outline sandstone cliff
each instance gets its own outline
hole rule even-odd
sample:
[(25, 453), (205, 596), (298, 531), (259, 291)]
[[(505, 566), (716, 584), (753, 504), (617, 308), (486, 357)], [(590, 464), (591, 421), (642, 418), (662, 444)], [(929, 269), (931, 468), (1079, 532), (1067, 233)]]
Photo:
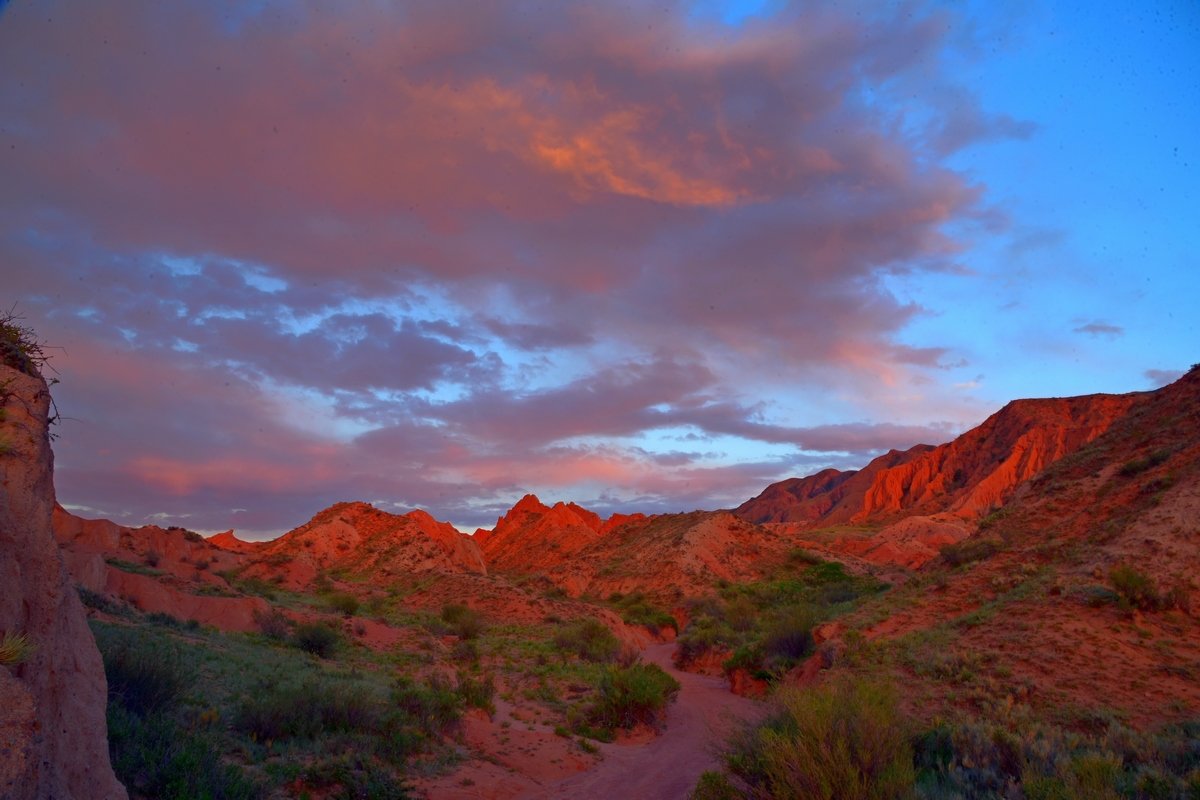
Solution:
[(0, 667), (0, 795), (8, 800), (44, 799), (114, 800), (128, 796), (110, 768), (105, 712), (107, 690), (102, 661), (85, 619), (84, 609), (65, 570), (51, 528), (54, 495), (51, 452), (48, 434), (49, 393), (44, 379), (0, 364), (0, 396), (3, 412), (0, 431), (0, 634), (23, 634), (33, 648), (22, 663)]

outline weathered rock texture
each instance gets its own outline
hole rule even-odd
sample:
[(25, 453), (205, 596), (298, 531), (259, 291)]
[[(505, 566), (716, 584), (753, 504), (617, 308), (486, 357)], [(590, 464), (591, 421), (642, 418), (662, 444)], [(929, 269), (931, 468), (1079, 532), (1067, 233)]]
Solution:
[(251, 560), (243, 574), (247, 577), (263, 578), (294, 588), (305, 588), (324, 570), (338, 570), (350, 575), (368, 576), (383, 585), (401, 577), (429, 573), (486, 575), (488, 571), (477, 543), (448, 523), (438, 521), (426, 512), (417, 510), (401, 515), (389, 514), (362, 502), (337, 503), (321, 512), (306, 524), (273, 541), (263, 544), (247, 556)]
[(1003, 504), (1018, 486), (1056, 460), (1083, 447), (1105, 431), (1139, 401), (1145, 398), (1145, 393), (1013, 401), (977, 427), (948, 443), (938, 446), (918, 445), (906, 451), (890, 451), (856, 472), (826, 470), (808, 477), (791, 479), (771, 485), (763, 493), (737, 507), (735, 515), (755, 523), (791, 523), (806, 527), (891, 523), (910, 516), (939, 514), (971, 522)]
[(0, 668), (0, 796), (8, 800), (70, 800), (110, 800), (128, 796), (110, 768), (105, 714), (107, 689), (101, 658), (86, 622), (84, 610), (62, 562), (51, 528), (54, 493), (48, 430), (49, 392), (43, 380), (0, 365), (0, 396), (5, 414), (0, 424), (0, 560), (0, 633), (23, 633), (35, 648), (24, 663)]

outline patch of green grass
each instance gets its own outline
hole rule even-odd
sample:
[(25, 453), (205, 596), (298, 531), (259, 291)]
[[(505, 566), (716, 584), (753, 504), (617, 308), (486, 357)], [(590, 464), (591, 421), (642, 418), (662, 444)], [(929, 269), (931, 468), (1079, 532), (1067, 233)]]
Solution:
[(107, 564), (125, 572), (150, 576), (160, 576), (164, 574), (161, 570), (155, 569), (150, 566), (139, 564), (116, 558), (105, 558)]
[(1117, 473), (1123, 477), (1131, 477), (1137, 475), (1163, 463), (1169, 459), (1172, 452), (1164, 447), (1153, 451), (1144, 457), (1132, 460), (1122, 465)]
[(615, 594), (609, 597), (609, 602), (618, 612), (626, 624), (645, 626), (656, 633), (661, 629), (669, 628), (678, 631), (677, 622), (670, 613), (653, 603), (640, 592), (635, 592), (628, 595)]
[(584, 660), (594, 662), (612, 662), (620, 655), (621, 645), (613, 633), (601, 622), (593, 618), (582, 618), (572, 622), (562, 624), (556, 633), (554, 639), (555, 646), (561, 651), (573, 654)]
[(709, 651), (727, 651), (733, 655), (723, 663), (727, 671), (742, 668), (749, 670), (759, 679), (774, 680), (813, 652), (812, 628), (818, 623), (846, 612), (889, 587), (870, 577), (851, 575), (840, 563), (807, 559), (796, 563), (803, 569), (776, 579), (744, 584), (729, 584), (720, 589), (718, 596), (693, 601), (688, 604), (690, 623), (679, 638), (677, 661), (685, 665), (702, 657)]

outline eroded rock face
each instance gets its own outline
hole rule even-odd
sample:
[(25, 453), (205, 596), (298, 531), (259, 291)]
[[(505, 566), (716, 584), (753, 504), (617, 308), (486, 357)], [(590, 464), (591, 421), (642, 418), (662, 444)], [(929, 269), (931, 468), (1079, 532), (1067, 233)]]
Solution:
[(1133, 393), (1013, 401), (977, 427), (950, 442), (938, 446), (918, 445), (906, 451), (892, 451), (876, 459), (859, 472), (822, 471), (816, 475), (779, 482), (735, 509), (739, 517), (757, 523), (785, 523), (803, 528), (830, 525), (893, 523), (907, 516), (945, 514), (971, 523), (1006, 501), (1018, 486), (1061, 457), (1076, 451), (1099, 436), (1147, 394)]
[(47, 425), (50, 397), (45, 381), (0, 365), (0, 395), (5, 413), (0, 428), (0, 549), (0, 633), (23, 633), (34, 648), (23, 663), (0, 668), (0, 796), (8, 800), (114, 800), (128, 796), (114, 774), (109, 761), (105, 713), (107, 689), (102, 661), (86, 621), (83, 607), (63, 565), (51, 527), (54, 496), (51, 453)]

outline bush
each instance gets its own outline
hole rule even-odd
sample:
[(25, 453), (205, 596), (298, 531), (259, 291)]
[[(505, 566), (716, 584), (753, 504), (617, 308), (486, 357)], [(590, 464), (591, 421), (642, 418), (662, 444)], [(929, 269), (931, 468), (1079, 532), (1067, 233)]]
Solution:
[(815, 646), (812, 631), (814, 615), (806, 609), (796, 608), (782, 614), (767, 630), (759, 648), (763, 666), (769, 669), (786, 669), (812, 653)]
[(952, 567), (986, 559), (998, 552), (1002, 543), (997, 539), (971, 537), (955, 544), (950, 544), (941, 548), (940, 553), (943, 560)]
[(1119, 474), (1124, 477), (1131, 477), (1161, 464), (1168, 460), (1171, 454), (1170, 450), (1164, 449), (1157, 449), (1146, 456), (1142, 458), (1132, 460), (1124, 464), (1119, 470)]
[(743, 736), (727, 759), (730, 770), (752, 787), (754, 796), (795, 798), (799, 800), (883, 800), (910, 796), (914, 785), (913, 753), (891, 689), (878, 684), (844, 678), (816, 689), (782, 691), (779, 696), (780, 710), (775, 716)]
[(38, 377), (48, 360), (43, 346), (32, 329), (22, 324), (21, 319), (12, 309), (6, 312), (0, 312), (0, 362), (9, 367), (32, 376)]
[(272, 608), (266, 612), (254, 611), (254, 619), (260, 630), (266, 637), (279, 641), (284, 641), (289, 635), (291, 624), (289, 619), (280, 609)]
[(325, 623), (306, 623), (298, 626), (295, 631), (294, 640), (296, 646), (305, 651), (324, 659), (332, 657), (341, 641), (340, 633)]
[(24, 633), (6, 632), (0, 642), (0, 666), (15, 666), (25, 662), (33, 652), (34, 647)]
[(167, 713), (156, 712), (144, 717), (133, 713), (122, 705), (118, 698), (109, 702), (107, 721), (110, 757), (114, 771), (133, 797), (158, 798), (211, 798), (215, 800), (254, 800), (264, 796), (264, 791), (244, 775), (240, 768), (221, 761), (221, 743), (212, 731), (191, 729)]
[(584, 618), (562, 625), (554, 638), (555, 645), (562, 651), (573, 653), (582, 659), (593, 662), (612, 662), (619, 656), (621, 644), (605, 624), (593, 618)]
[(1162, 607), (1163, 602), (1151, 578), (1132, 567), (1127, 565), (1117, 565), (1110, 570), (1109, 577), (1115, 591), (1123, 603), (1131, 607), (1147, 611), (1157, 610)]
[(464, 605), (458, 604), (446, 604), (441, 611), (440, 618), (448, 627), (449, 631), (462, 640), (472, 640), (482, 634), (486, 627), (480, 615), (472, 609)]
[(482, 709), (490, 715), (495, 713), (494, 697), (496, 690), (494, 678), (490, 673), (476, 679), (460, 670), (457, 674), (457, 687), (459, 695), (467, 706)]
[(117, 636), (103, 651), (103, 660), (108, 686), (109, 697), (119, 702), (122, 707), (134, 714), (140, 716), (173, 708), (178, 703), (191, 678), (184, 668), (182, 658), (178, 650), (164, 643), (154, 644), (136, 641), (132, 636)]
[(346, 616), (350, 617), (356, 614), (360, 606), (358, 599), (348, 593), (338, 592), (329, 595), (324, 599), (329, 608)]
[(597, 696), (584, 715), (590, 725), (609, 731), (620, 728), (629, 729), (640, 723), (653, 725), (679, 690), (681, 684), (656, 665), (636, 663), (626, 667), (612, 666), (607, 668), (601, 679)]
[(392, 693), (392, 703), (419, 727), (426, 735), (439, 736), (455, 725), (460, 717), (463, 701), (461, 695), (451, 687), (446, 679), (434, 674), (424, 687), (406, 676), (397, 677)]
[(725, 775), (721, 772), (709, 770), (702, 773), (695, 787), (690, 795), (689, 800), (739, 800), (740, 794)]
[(641, 592), (636, 592), (627, 596), (616, 594), (610, 596), (609, 601), (618, 609), (624, 622), (628, 624), (644, 626), (656, 633), (662, 628), (670, 628), (677, 631), (678, 627), (676, 620), (666, 611), (650, 602)]
[(298, 684), (264, 687), (242, 699), (235, 717), (235, 728), (253, 734), (258, 740), (311, 739), (327, 734), (377, 730), (381, 727), (386, 706), (382, 699), (360, 686), (325, 680), (309, 680)]

